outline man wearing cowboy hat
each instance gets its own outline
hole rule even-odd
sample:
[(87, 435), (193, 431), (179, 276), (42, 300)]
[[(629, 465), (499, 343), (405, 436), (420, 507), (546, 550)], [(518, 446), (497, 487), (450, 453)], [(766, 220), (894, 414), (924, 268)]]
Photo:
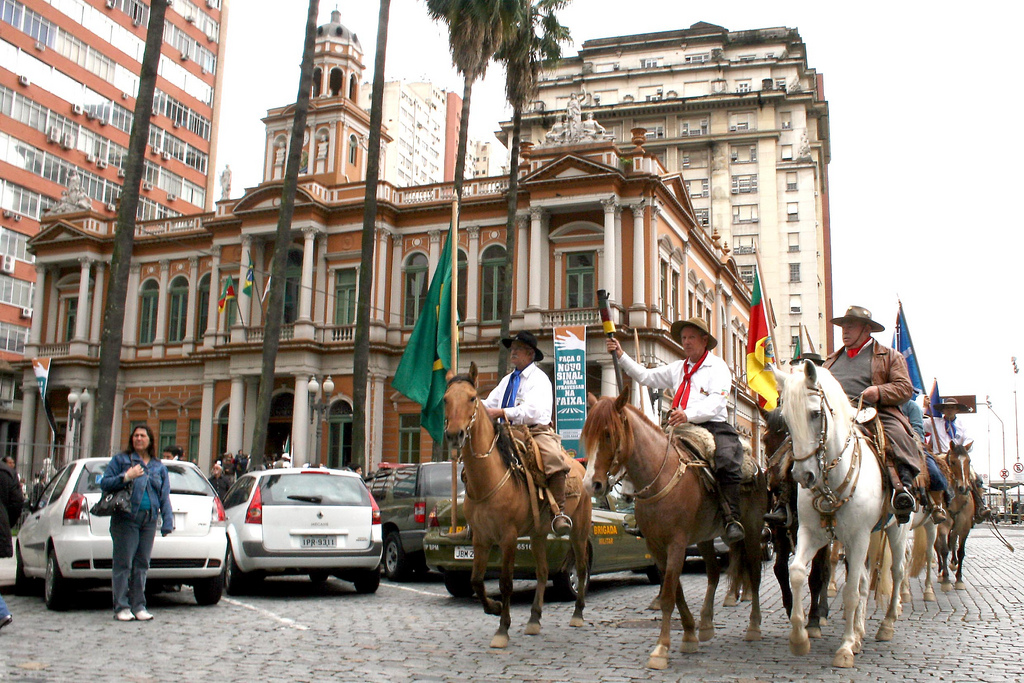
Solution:
[(491, 419), (501, 419), (510, 424), (527, 426), (542, 456), (548, 487), (560, 511), (552, 521), (552, 529), (556, 535), (565, 536), (572, 527), (571, 519), (565, 514), (566, 478), (569, 471), (569, 463), (563, 454), (559, 437), (551, 427), (553, 400), (553, 390), (550, 378), (535, 364), (544, 358), (533, 334), (522, 330), (511, 338), (502, 339), (502, 343), (510, 350), (510, 360), (515, 369), (503, 378), (482, 403)]
[(922, 466), (920, 451), (913, 438), (909, 421), (900, 409), (901, 405), (914, 395), (905, 359), (899, 352), (879, 343), (871, 337), (871, 333), (884, 331), (884, 326), (872, 319), (870, 310), (860, 306), (850, 306), (845, 315), (831, 320), (832, 324), (842, 327), (843, 347), (828, 357), (823, 365), (840, 383), (851, 402), (876, 409), (878, 420), (884, 431), (887, 454), (893, 459), (902, 487), (893, 493), (892, 506), (899, 523), (906, 524), (915, 506), (914, 481)]
[(671, 335), (682, 348), (686, 358), (657, 368), (645, 368), (625, 354), (617, 340), (609, 338), (606, 344), (608, 352), (618, 357), (621, 369), (637, 382), (649, 387), (673, 391), (674, 398), (668, 420), (670, 427), (692, 421), (711, 432), (715, 440), (715, 476), (729, 511), (725, 519), (725, 531), (722, 537), (728, 545), (743, 540), (744, 531), (739, 519), (739, 497), (741, 478), (742, 451), (737, 432), (728, 421), (727, 399), (732, 387), (732, 374), (725, 362), (711, 352), (718, 344), (704, 319), (695, 317), (684, 321), (676, 321), (671, 328)]
[[(929, 461), (937, 455), (948, 453), (952, 444), (957, 444), (970, 451), (974, 441), (969, 437), (965, 428), (957, 414), (970, 412), (969, 408), (959, 403), (954, 397), (946, 397), (935, 407), (942, 415), (941, 421), (932, 416), (924, 420), (924, 428)], [(975, 522), (979, 523), (990, 517), (990, 512), (984, 501), (977, 479), (972, 472), (972, 485), (971, 489), (975, 504)]]

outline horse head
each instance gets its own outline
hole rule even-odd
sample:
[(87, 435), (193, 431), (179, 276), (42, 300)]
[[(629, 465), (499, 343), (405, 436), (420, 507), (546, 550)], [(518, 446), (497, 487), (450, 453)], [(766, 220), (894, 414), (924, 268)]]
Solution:
[(840, 453), (852, 427), (853, 415), (852, 407), (841, 386), (828, 370), (817, 366), (808, 360), (788, 373), (774, 371), (779, 386), (783, 417), (789, 428), (793, 447), (793, 479), (806, 488), (812, 488), (822, 475), (821, 462), (829, 452), (835, 458)]
[(776, 456), (776, 454), (783, 445), (789, 435), (789, 430), (782, 413), (781, 406), (764, 414), (765, 420), (765, 426), (763, 433), (762, 442), (764, 446), (768, 464), (767, 473), (769, 488), (774, 488), (780, 485), (786, 475), (790, 459)]
[(468, 375), (457, 375), (453, 370), (449, 370), (446, 377), (448, 384), (444, 395), (445, 411), (445, 420), (444, 424), (445, 438), (448, 446), (461, 451), (466, 442), (476, 418), (479, 401), (477, 390), (477, 379), (478, 373), (475, 363), (471, 363)]
[(627, 387), (617, 398), (608, 397), (596, 398), (592, 394), (588, 395), (588, 413), (581, 437), (583, 451), (587, 456), (587, 473), (583, 484), (596, 496), (606, 495), (609, 489), (608, 478), (617, 476), (622, 470), (629, 455), (632, 451), (632, 433), (626, 412), (629, 408), (629, 391)]
[(969, 494), (972, 486), (971, 465), (970, 457), (965, 447), (959, 444), (952, 443), (947, 458), (947, 460), (956, 488), (958, 494), (965, 495)]

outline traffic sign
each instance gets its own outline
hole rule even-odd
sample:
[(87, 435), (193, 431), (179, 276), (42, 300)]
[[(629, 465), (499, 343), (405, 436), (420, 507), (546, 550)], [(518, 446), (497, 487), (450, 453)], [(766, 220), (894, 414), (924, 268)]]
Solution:
[(1020, 474), (1020, 473), (1024, 473), (1024, 463), (1018, 462), (1013, 465), (1013, 468), (1014, 472)]
[(1003, 468), (1000, 472), (1000, 475), (1005, 481), (1008, 477), (1009, 473), (1007, 469)]

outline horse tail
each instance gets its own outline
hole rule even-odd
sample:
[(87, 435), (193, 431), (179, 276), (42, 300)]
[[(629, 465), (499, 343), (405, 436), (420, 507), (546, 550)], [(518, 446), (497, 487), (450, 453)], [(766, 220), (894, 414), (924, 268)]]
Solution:
[(884, 531), (878, 531), (871, 534), (868, 557), (869, 568), (873, 573), (876, 603), (880, 606), (888, 602), (889, 598), (892, 594), (891, 566), (892, 560), (891, 554), (888, 550)]
[(927, 535), (927, 531), (924, 525), (920, 525), (914, 531), (911, 559), (908, 571), (908, 575), (912, 577), (916, 577), (920, 575), (921, 571), (926, 568), (927, 564), (930, 560), (930, 556)]

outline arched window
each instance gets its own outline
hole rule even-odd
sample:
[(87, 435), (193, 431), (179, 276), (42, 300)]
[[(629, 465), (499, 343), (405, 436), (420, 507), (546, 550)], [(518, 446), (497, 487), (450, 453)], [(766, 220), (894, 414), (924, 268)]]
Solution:
[(219, 412), (215, 420), (215, 427), (217, 438), (217, 449), (214, 461), (218, 460), (227, 450), (229, 411), (229, 404), (225, 404)]
[(331, 70), (330, 75), (329, 92), (331, 97), (338, 97), (342, 95), (344, 86), (344, 74), (340, 68), (335, 67)]
[(355, 165), (357, 158), (358, 144), (358, 140), (356, 135), (352, 134), (349, 138), (349, 148), (348, 163), (351, 165)]
[(328, 443), (327, 466), (331, 468), (350, 467), (361, 463), (352, 463), (352, 427), (353, 411), (349, 403), (342, 399), (333, 403), (330, 408), (328, 420)]
[(358, 81), (354, 73), (350, 75), (349, 82), (349, 87), (348, 98), (353, 101), (356, 101), (358, 92), (357, 89), (358, 85)]
[(321, 95), (323, 74), (321, 67), (316, 67), (313, 72), (311, 97), (316, 98)]
[(594, 308), (595, 286), (595, 256), (593, 252), (578, 252), (568, 254), (566, 275), (567, 285), (566, 307), (570, 309), (579, 308)]
[(208, 325), (209, 308), (210, 274), (205, 274), (199, 281), (197, 308), (197, 319), (196, 336), (199, 338), (204, 335)]
[(423, 253), (414, 253), (406, 261), (404, 271), (404, 290), (405, 296), (403, 322), (404, 326), (413, 326), (423, 307), (428, 288), (428, 259)]
[(139, 318), (139, 329), (138, 344), (143, 345), (151, 345), (155, 337), (158, 309), (159, 293), (159, 283), (154, 279), (149, 279), (140, 287)]
[(183, 341), (185, 336), (187, 316), (187, 308), (189, 292), (189, 282), (184, 276), (179, 276), (173, 279), (169, 288), (169, 313), (167, 338), (169, 343), (178, 343)]
[(499, 321), (503, 310), (506, 269), (506, 253), (504, 247), (497, 245), (491, 245), (484, 250), (481, 261), (481, 307), (480, 318), (482, 322), (492, 322)]
[(77, 325), (78, 305), (78, 296), (67, 296), (62, 299), (64, 324), (64, 341), (69, 342), (73, 339)]
[(303, 252), (297, 249), (289, 250), (287, 261), (286, 271), (283, 324), (292, 324), (297, 320), (299, 308)]
[(458, 277), (457, 282), (457, 293), (458, 299), (457, 306), (459, 321), (465, 321), (467, 313), (468, 264), (468, 259), (466, 253), (460, 249), (457, 256)]
[(358, 278), (356, 268), (344, 268), (336, 271), (335, 292), (335, 306), (334, 325), (350, 325), (355, 323)]

